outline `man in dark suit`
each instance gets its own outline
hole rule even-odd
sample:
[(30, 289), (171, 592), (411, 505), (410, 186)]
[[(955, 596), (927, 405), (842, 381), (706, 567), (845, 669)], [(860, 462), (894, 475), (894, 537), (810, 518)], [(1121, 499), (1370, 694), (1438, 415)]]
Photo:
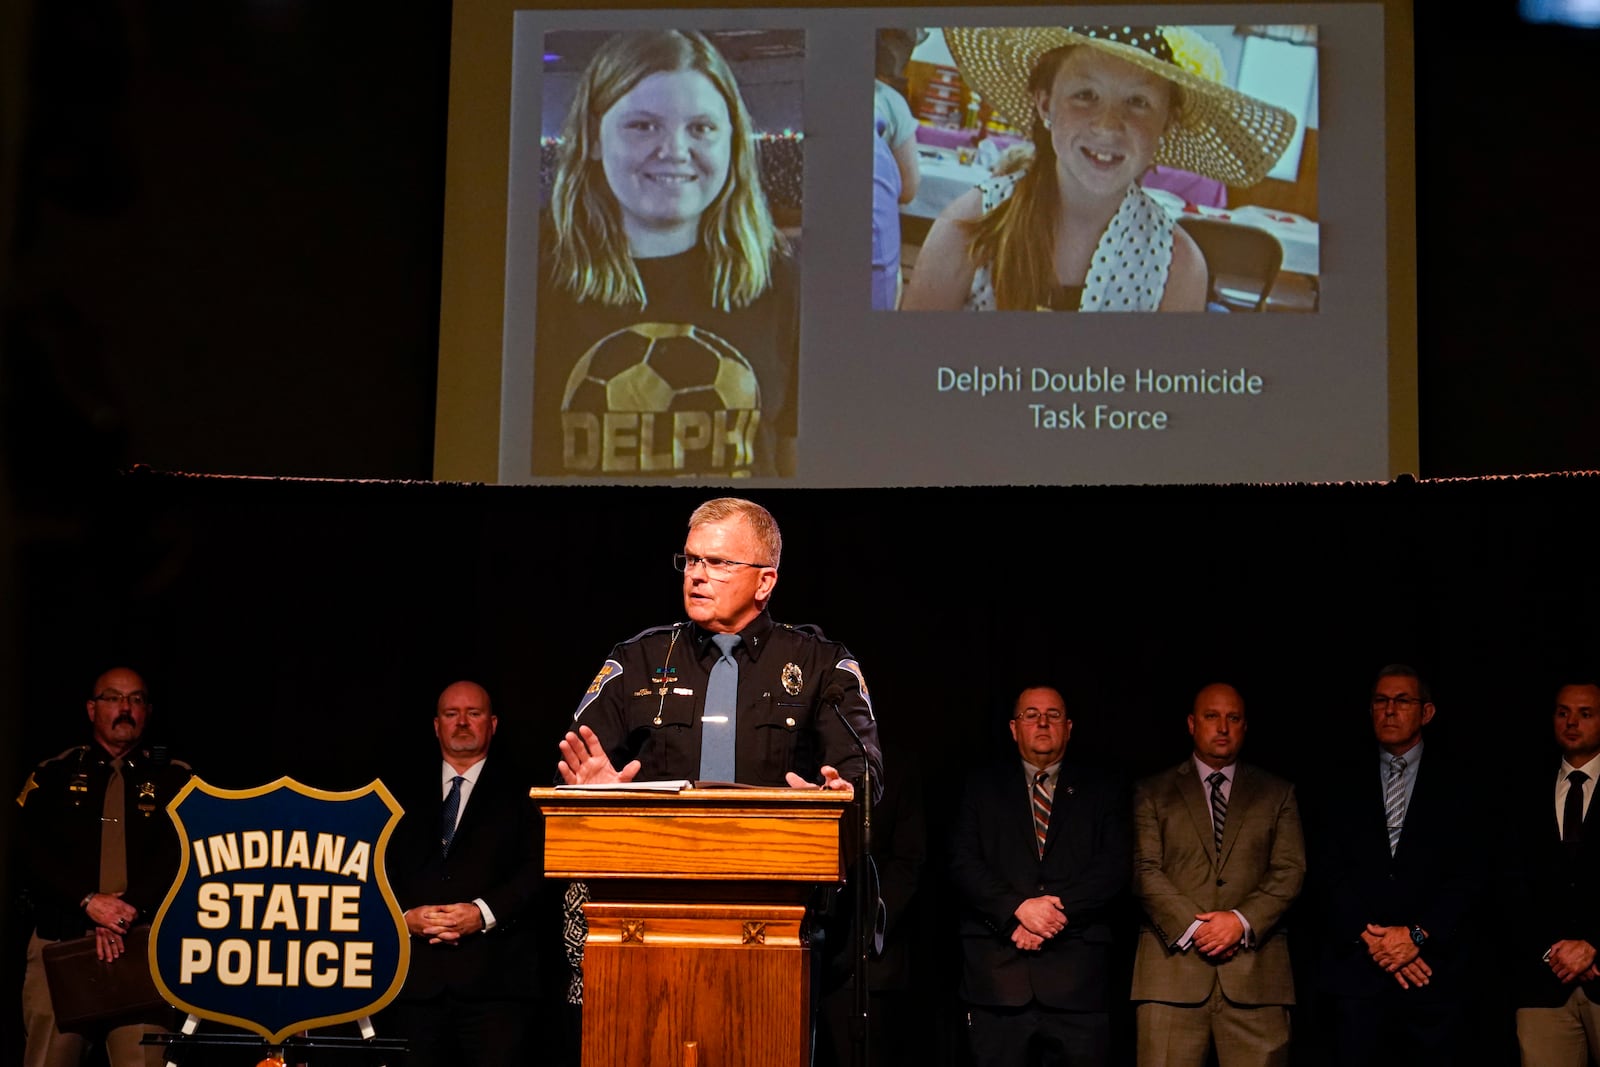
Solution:
[(1203, 1067), (1214, 1041), (1220, 1067), (1287, 1065), (1294, 988), (1287, 940), (1280, 921), (1301, 890), (1306, 868), (1300, 816), (1292, 784), (1238, 759), (1248, 726), (1243, 699), (1231, 685), (1213, 683), (1198, 692), (1187, 722), (1194, 750), (1180, 765), (1139, 782), (1134, 800), (1134, 892), (1146, 915), (1138, 943), (1132, 990), (1137, 1009), (1139, 1067)]
[(1600, 686), (1591, 683), (1562, 686), (1556, 697), (1552, 728), (1563, 759), (1553, 775), (1548, 764), (1520, 792), (1516, 823), (1505, 838), (1521, 845), (1516, 866), (1518, 895), (1510, 912), (1515, 939), (1510, 969), (1515, 987), (1517, 1032), (1523, 1064), (1544, 1067), (1581, 1067), (1600, 1060), (1600, 972), (1595, 955), (1600, 943), (1600, 830), (1591, 809), (1600, 763)]
[(1025, 689), (1018, 698), (1008, 727), (1021, 755), (976, 771), (969, 781), (956, 821), (951, 856), (953, 882), (961, 903), (959, 930), (964, 959), (962, 993), (969, 1006), (969, 1038), (975, 1061), (988, 1067), (1032, 1064), (1104, 1064), (1109, 1057), (1110, 908), (1127, 883), (1132, 855), (1127, 791), (1106, 774), (1063, 760), (1073, 726), (1059, 691), (1040, 687)]
[(488, 755), (498, 723), (485, 690), (471, 681), (453, 683), (439, 697), (433, 723), (442, 758), (401, 797), (406, 811), (390, 848), (388, 872), (412, 937), (411, 966), (403, 989), (380, 1027), (410, 1039), (409, 1067), (462, 1064), (495, 1065), (532, 1062), (527, 1030), (539, 991), (538, 901), (542, 894), (542, 837), (538, 811), (526, 795), (530, 779), (510, 760)]
[(1318, 912), (1320, 1004), (1335, 1064), (1454, 1063), (1471, 987), (1472, 946), (1479, 934), (1470, 923), (1486, 872), (1484, 834), (1470, 782), (1444, 752), (1424, 751), (1423, 730), (1437, 712), (1427, 687), (1414, 669), (1399, 663), (1382, 668), (1371, 693), (1369, 710), (1379, 752), (1344, 767), (1322, 799), (1312, 834), (1310, 870)]

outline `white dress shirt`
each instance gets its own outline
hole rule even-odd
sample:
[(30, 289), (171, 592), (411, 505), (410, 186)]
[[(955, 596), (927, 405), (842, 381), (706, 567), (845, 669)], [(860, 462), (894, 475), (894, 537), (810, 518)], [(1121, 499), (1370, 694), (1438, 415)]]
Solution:
[[(478, 781), (487, 758), (485, 757), (459, 773), (446, 761), (441, 760), (441, 803), (449, 795), (453, 781), (458, 774), (464, 779), (460, 786), (459, 801), (456, 814), (455, 825), (457, 829), (465, 812), (473, 789)], [(496, 920), (491, 908), (482, 898), (475, 898), (473, 902), (479, 909), (483, 917), (485, 932), (494, 928)]]
[(1581, 766), (1573, 767), (1563, 758), (1558, 774), (1555, 793), (1555, 811), (1558, 830), (1564, 833), (1565, 828), (1562, 824), (1567, 796), (1571, 787), (1567, 776), (1575, 770), (1585, 773), (1588, 777), (1582, 785), (1583, 793), (1583, 815), (1586, 820), (1590, 802), (1593, 798), (1596, 785), (1596, 778), (1600, 773), (1600, 753)]

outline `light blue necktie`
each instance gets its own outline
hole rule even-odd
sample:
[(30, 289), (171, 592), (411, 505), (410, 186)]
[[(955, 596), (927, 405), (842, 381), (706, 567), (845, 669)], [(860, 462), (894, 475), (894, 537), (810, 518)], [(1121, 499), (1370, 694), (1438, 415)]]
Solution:
[(702, 725), (700, 780), (730, 782), (735, 781), (735, 752), (738, 667), (732, 653), (741, 640), (739, 634), (716, 634), (711, 638), (721, 654), (711, 670), (706, 689)]
[(466, 780), (463, 776), (457, 775), (452, 778), (450, 791), (444, 800), (442, 817), (441, 856), (447, 856), (456, 830), (461, 797), (460, 792), (462, 783)]

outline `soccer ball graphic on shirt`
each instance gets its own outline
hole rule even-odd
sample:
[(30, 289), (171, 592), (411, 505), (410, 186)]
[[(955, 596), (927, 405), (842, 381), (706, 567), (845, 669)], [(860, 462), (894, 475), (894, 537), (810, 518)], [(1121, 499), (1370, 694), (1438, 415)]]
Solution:
[(568, 377), (561, 409), (564, 467), (571, 473), (741, 474), (750, 472), (760, 414), (760, 383), (747, 357), (717, 334), (688, 323), (637, 323), (603, 337), (579, 358)]

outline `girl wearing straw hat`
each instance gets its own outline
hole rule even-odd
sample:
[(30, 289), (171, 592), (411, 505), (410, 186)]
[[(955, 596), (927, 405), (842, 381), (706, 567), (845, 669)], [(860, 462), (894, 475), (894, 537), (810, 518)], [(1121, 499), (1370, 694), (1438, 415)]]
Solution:
[(946, 28), (946, 40), (964, 80), (1013, 126), (1031, 131), (1032, 150), (1020, 168), (1006, 169), (952, 202), (930, 229), (901, 304), (906, 310), (1200, 311), (1206, 305), (1207, 269), (1198, 247), (1139, 186), (1139, 179), (1154, 162), (1176, 167), (1242, 187), (1260, 182), (1288, 144), (1296, 127), (1292, 114), (1228, 88), (1203, 71), (1207, 43), (1180, 27), (1077, 27)]

